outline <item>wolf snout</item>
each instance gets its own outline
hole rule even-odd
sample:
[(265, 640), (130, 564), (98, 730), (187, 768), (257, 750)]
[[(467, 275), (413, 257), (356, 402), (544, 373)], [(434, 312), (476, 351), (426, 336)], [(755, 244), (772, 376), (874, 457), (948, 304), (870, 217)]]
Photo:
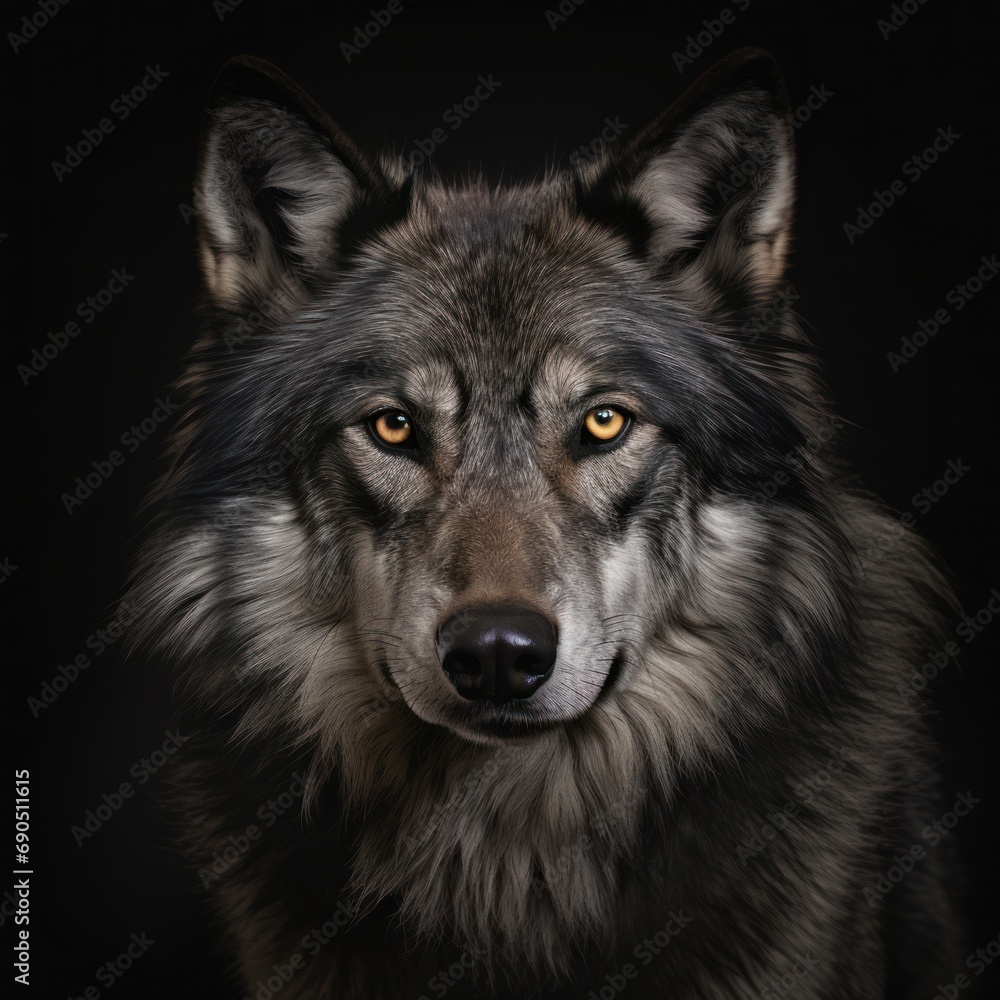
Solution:
[(557, 656), (557, 626), (541, 612), (526, 608), (485, 604), (465, 607), (448, 617), (438, 629), (436, 641), (441, 666), (460, 695), (468, 699), (486, 699), (497, 703), (530, 698), (550, 676)]

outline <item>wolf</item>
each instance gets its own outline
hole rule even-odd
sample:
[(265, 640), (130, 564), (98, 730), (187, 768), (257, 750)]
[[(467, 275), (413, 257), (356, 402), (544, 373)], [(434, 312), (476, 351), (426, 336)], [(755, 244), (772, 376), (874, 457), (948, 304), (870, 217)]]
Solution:
[(919, 846), (919, 828), (943, 810), (936, 755), (912, 678), (927, 650), (939, 650), (950, 589), (933, 553), (860, 485), (842, 458), (841, 433), (786, 279), (796, 177), (788, 99), (775, 60), (757, 49), (724, 58), (648, 126), (571, 170), (500, 188), (474, 177), (456, 186), (410, 169), (401, 157), (365, 153), (296, 85), (264, 60), (242, 56), (224, 67), (206, 108), (195, 199), (204, 294), (201, 330), (173, 394), (181, 404), (147, 508), (147, 531), (130, 588), (137, 638), (177, 672), (177, 726), (185, 737), (169, 798), (179, 840), (220, 926), (220, 951), (246, 996), (351, 1000), (412, 997), (863, 998), (933, 995), (938, 976), (952, 974), (962, 939), (951, 858)]

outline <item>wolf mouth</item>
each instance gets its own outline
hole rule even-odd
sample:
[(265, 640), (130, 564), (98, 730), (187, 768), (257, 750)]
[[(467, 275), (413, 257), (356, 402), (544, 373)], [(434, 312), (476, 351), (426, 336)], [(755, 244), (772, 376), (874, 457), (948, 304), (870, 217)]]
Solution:
[[(487, 701), (469, 703), (456, 721), (463, 729), (470, 728), (487, 735), (508, 739), (525, 738), (552, 731), (571, 720), (546, 719), (538, 716), (531, 706), (528, 698), (500, 704)], [(613, 690), (620, 684), (626, 661), (624, 648), (619, 647), (612, 658), (601, 687), (590, 710), (608, 698)], [(401, 697), (402, 692), (392, 674), (388, 660), (382, 659), (375, 665), (395, 699)]]

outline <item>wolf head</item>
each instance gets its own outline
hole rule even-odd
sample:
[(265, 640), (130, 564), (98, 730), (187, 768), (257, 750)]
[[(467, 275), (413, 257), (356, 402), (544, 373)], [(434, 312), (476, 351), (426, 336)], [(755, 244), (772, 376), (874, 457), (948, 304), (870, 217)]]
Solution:
[[(336, 771), (348, 801), (364, 802), (367, 829), (356, 860), (355, 885), (377, 895), (397, 891), (423, 927), (461, 925), (469, 939), (513, 938), (536, 905), (555, 908), (564, 927), (596, 926), (615, 901), (614, 865), (637, 844), (643, 809), (616, 804), (668, 800), (680, 774), (712, 767), (746, 736), (835, 680), (849, 615), (849, 567), (826, 444), (833, 436), (803, 341), (782, 302), (793, 193), (793, 153), (783, 84), (768, 55), (744, 51), (720, 63), (648, 127), (588, 169), (498, 191), (476, 182), (457, 190), (363, 154), (311, 100), (268, 64), (241, 58), (224, 70), (208, 109), (196, 191), (207, 323), (179, 390), (187, 402), (154, 503), (154, 534), (136, 578), (145, 631), (182, 664), (195, 698), (228, 713), (250, 744), (273, 733), (310, 749), (318, 772)], [(597, 815), (603, 822), (583, 862), (559, 867), (560, 849)], [(536, 942), (555, 964), (556, 941)]]

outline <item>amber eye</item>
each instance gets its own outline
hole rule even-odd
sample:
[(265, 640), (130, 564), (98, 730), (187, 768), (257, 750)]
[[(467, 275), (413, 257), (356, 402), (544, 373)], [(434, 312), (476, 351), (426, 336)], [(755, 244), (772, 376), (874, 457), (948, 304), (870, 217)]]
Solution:
[(411, 447), (415, 442), (414, 429), (409, 417), (404, 412), (396, 410), (388, 410), (377, 414), (369, 419), (369, 425), (377, 439), (383, 444), (393, 447)]
[(627, 427), (629, 422), (628, 414), (611, 406), (599, 406), (588, 411), (584, 420), (581, 437), (584, 443), (608, 443), (619, 437)]

